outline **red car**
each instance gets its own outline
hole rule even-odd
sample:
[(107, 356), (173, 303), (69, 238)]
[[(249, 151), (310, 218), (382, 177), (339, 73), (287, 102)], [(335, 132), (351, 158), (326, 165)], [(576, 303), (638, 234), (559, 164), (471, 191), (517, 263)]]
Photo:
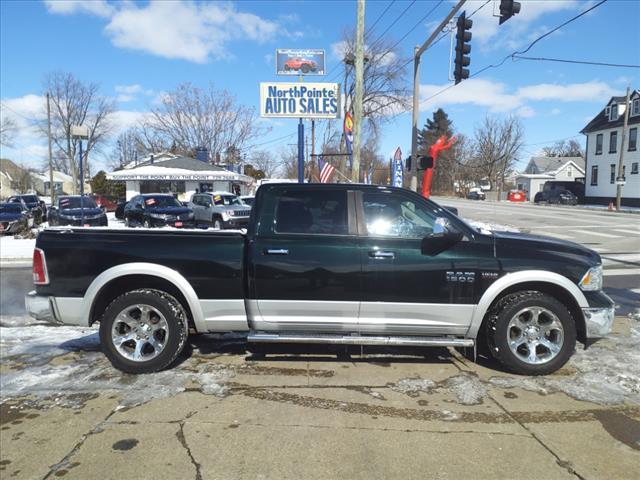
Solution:
[(308, 73), (310, 71), (315, 71), (317, 68), (317, 64), (312, 60), (300, 57), (294, 57), (286, 60), (284, 67), (285, 71), (294, 70), (300, 70), (304, 73)]
[(111, 196), (98, 194), (94, 194), (90, 196), (95, 200), (98, 207), (103, 208), (107, 212), (112, 212), (116, 210), (118, 204), (117, 199)]

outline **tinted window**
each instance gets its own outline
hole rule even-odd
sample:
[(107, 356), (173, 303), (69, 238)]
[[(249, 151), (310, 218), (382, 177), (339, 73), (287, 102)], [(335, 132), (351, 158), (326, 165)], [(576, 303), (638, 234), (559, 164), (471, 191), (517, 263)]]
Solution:
[(275, 231), (279, 233), (297, 233), (346, 235), (348, 231), (347, 210), (347, 191), (327, 190), (317, 191), (292, 190), (283, 192), (279, 198), (276, 207)]
[(422, 238), (432, 233), (436, 218), (435, 213), (422, 203), (396, 192), (373, 192), (363, 194), (364, 213), (368, 234), (374, 236), (416, 238)]
[(72, 209), (79, 208), (82, 206), (85, 208), (97, 208), (95, 201), (89, 197), (84, 198), (81, 205), (81, 197), (61, 197), (59, 200), (59, 209)]
[(23, 211), (20, 205), (14, 204), (1, 204), (0, 207), (0, 213), (4, 213), (19, 214)]
[(242, 201), (238, 197), (231, 195), (213, 195), (213, 203), (217, 206), (240, 205), (242, 205)]
[(35, 195), (24, 195), (26, 196), (22, 196), (22, 198), (25, 202), (30, 203), (35, 203), (39, 201)]
[(160, 208), (173, 207), (182, 207), (181, 203), (177, 201), (174, 197), (170, 196), (154, 196), (152, 197), (143, 197), (143, 202), (146, 207)]

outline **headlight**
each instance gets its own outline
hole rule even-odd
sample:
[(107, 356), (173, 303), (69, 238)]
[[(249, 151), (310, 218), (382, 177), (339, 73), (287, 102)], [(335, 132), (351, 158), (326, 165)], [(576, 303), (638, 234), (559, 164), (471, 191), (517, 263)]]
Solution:
[(585, 291), (598, 291), (602, 289), (603, 281), (603, 269), (602, 265), (598, 265), (589, 269), (582, 278), (579, 284), (580, 288)]
[(167, 217), (167, 215), (165, 214), (149, 213), (149, 215), (151, 218), (165, 220)]

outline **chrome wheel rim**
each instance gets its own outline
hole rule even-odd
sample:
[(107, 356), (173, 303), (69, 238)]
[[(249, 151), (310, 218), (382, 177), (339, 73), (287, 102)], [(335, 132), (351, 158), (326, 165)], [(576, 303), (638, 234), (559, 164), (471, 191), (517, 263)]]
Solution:
[(148, 361), (158, 356), (164, 349), (169, 338), (168, 324), (163, 314), (155, 307), (145, 304), (134, 304), (123, 309), (116, 317), (111, 330), (112, 342), (119, 354), (131, 361), (140, 362)]
[(547, 363), (556, 357), (561, 351), (564, 340), (564, 332), (561, 322), (553, 312), (543, 307), (532, 306), (521, 310), (513, 316), (508, 325), (507, 332), (507, 342), (512, 353), (520, 360), (527, 364), (536, 365)]

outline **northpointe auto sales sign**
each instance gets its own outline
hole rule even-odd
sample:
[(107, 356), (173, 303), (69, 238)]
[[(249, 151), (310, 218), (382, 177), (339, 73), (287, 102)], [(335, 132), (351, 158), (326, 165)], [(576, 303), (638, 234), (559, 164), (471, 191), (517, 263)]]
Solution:
[(262, 117), (283, 118), (320, 118), (331, 119), (340, 117), (340, 95), (339, 84), (335, 83), (266, 83), (260, 83), (260, 109)]

